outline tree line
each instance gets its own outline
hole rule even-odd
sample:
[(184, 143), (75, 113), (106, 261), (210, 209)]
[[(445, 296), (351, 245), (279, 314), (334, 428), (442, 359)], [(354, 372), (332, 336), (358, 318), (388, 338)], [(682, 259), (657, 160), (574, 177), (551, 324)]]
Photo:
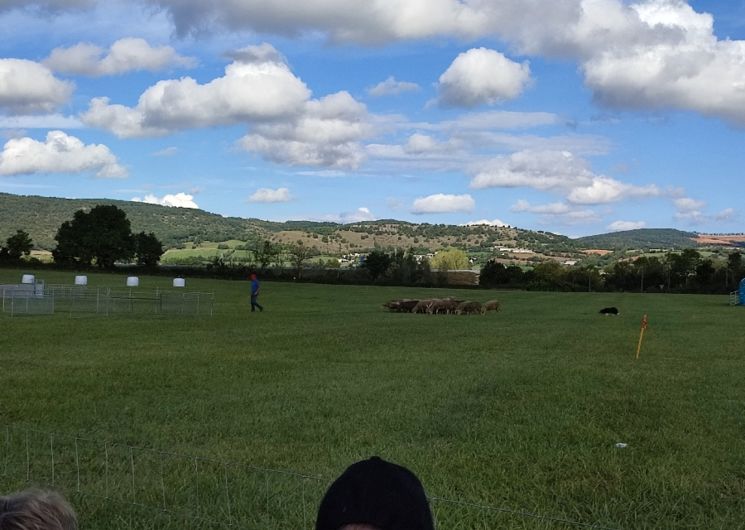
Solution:
[(556, 262), (543, 262), (528, 270), (512, 265), (505, 265), (492, 260), (481, 269), (480, 284), (486, 287), (508, 287), (541, 290), (585, 291), (596, 290), (639, 292), (676, 292), (725, 293), (736, 289), (745, 272), (742, 254), (737, 249), (728, 254), (726, 263), (717, 265), (713, 260), (704, 257), (696, 249), (685, 249), (679, 253), (669, 252), (663, 258), (642, 256), (632, 260), (620, 260), (606, 268), (591, 266), (579, 267), (562, 265)]
[[(164, 251), (162, 244), (152, 232), (133, 233), (125, 212), (114, 205), (98, 205), (89, 210), (79, 210), (75, 212), (72, 220), (63, 222), (58, 229), (54, 238), (57, 244), (52, 253), (55, 264), (67, 267), (88, 268), (94, 265), (102, 269), (114, 269), (117, 262), (128, 262), (135, 261), (137, 265), (152, 269), (156, 267)], [(16, 234), (8, 238), (4, 247), (0, 247), (0, 260), (9, 263), (19, 263), (23, 255), (28, 256), (33, 246), (33, 242), (28, 233), (18, 229)]]
[[(719, 293), (734, 290), (745, 273), (742, 254), (736, 250), (729, 253), (724, 264), (713, 261), (694, 249), (687, 248), (679, 252), (668, 252), (664, 257), (646, 256), (618, 261), (604, 268), (596, 266), (566, 266), (554, 261), (541, 262), (528, 269), (515, 265), (506, 265), (494, 259), (487, 262), (480, 271), (480, 286), (488, 288), (515, 288), (537, 290)], [(300, 280), (430, 286), (447, 284), (445, 271), (468, 269), (472, 266), (465, 251), (454, 248), (446, 249), (429, 258), (416, 254), (413, 249), (376, 249), (368, 253), (353, 270), (340, 271), (338, 261), (317, 264), (313, 269), (323, 269), (324, 273), (309, 273), (307, 263), (319, 250), (300, 241), (286, 246), (265, 240), (252, 246), (250, 260), (238, 263), (220, 256), (207, 263), (206, 271), (217, 276), (232, 277), (257, 269), (269, 277)], [(72, 219), (61, 223), (54, 237), (57, 245), (52, 252), (55, 264), (67, 267), (112, 269), (119, 263), (134, 263), (145, 268), (156, 269), (164, 250), (162, 244), (152, 232), (133, 233), (126, 213), (115, 205), (98, 205), (88, 210), (77, 210)], [(18, 229), (0, 248), (0, 263), (18, 263), (32, 251), (33, 243), (28, 233)]]

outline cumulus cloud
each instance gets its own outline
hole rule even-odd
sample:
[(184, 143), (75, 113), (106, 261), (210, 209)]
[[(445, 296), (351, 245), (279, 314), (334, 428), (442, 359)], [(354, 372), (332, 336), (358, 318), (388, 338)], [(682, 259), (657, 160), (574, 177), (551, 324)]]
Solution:
[(506, 157), (498, 157), (483, 165), (471, 180), (471, 188), (508, 187), (526, 187), (544, 191), (552, 191), (564, 195), (570, 203), (588, 205), (615, 202), (634, 197), (651, 197), (663, 194), (656, 185), (638, 186), (622, 182), (606, 176), (595, 174), (591, 169), (587, 161), (566, 151), (521, 151)]
[(586, 161), (567, 151), (535, 151), (527, 150), (514, 153), (506, 157), (498, 157), (485, 164), (471, 180), (471, 187), (477, 189), (495, 187), (528, 187), (540, 190), (567, 189), (580, 186), (590, 185), (595, 176)]
[(642, 186), (636, 186), (621, 182), (612, 178), (601, 176), (593, 177), (592, 183), (587, 186), (578, 187), (574, 189), (568, 194), (567, 199), (571, 202), (577, 204), (598, 204), (614, 202), (633, 197), (650, 197), (659, 196), (661, 193), (658, 187), (654, 185)]
[(139, 38), (124, 38), (114, 42), (108, 51), (91, 43), (80, 43), (70, 47), (55, 48), (44, 62), (46, 66), (55, 71), (67, 74), (75, 74), (93, 76), (117, 75), (132, 71), (143, 70), (156, 71), (171, 67), (191, 67), (195, 65), (195, 59), (181, 56), (170, 46), (151, 47), (146, 40)]
[(359, 141), (373, 133), (365, 106), (357, 101), (347, 92), (339, 92), (317, 100), (308, 101), (302, 111), (294, 119), (256, 124), (252, 132), (240, 140), (240, 145), (248, 151), (256, 153), (273, 162), (293, 165), (314, 166), (342, 169), (358, 167), (364, 158), (364, 151)]
[(645, 228), (647, 224), (645, 221), (631, 221), (617, 220), (608, 225), (607, 229), (613, 232), (622, 231), (626, 231), (640, 229)]
[(429, 2), (374, 2), (356, 3), (351, 9), (349, 3), (342, 0), (309, 0), (299, 3), (293, 0), (280, 0), (268, 3), (257, 0), (243, 0), (239, 2), (204, 2), (200, 0), (147, 0), (152, 4), (162, 7), (170, 13), (179, 33), (198, 32), (207, 29), (227, 28), (233, 30), (250, 30), (292, 35), (308, 31), (319, 31), (327, 33), (334, 40), (381, 43), (394, 39), (424, 38), (441, 34), (455, 34), (465, 37), (474, 37), (485, 30), (483, 14), (466, 3), (455, 0), (437, 0)]
[(393, 76), (389, 76), (386, 80), (368, 89), (368, 93), (372, 96), (378, 97), (390, 95), (397, 95), (405, 92), (416, 91), (420, 88), (418, 84), (412, 82), (398, 81)]
[(590, 223), (599, 221), (600, 217), (594, 210), (587, 208), (582, 208), (562, 202), (558, 202), (536, 205), (530, 203), (524, 200), (518, 200), (511, 208), (511, 212), (524, 213), (530, 213), (538, 215), (545, 223), (573, 225)]
[(475, 48), (460, 54), (440, 77), (438, 85), (440, 104), (448, 106), (472, 107), (484, 104), (490, 105), (515, 98), (523, 92), (530, 81), (530, 69), (528, 63), (520, 64), (512, 61), (499, 52), (484, 48)]
[(202, 85), (188, 76), (177, 80), (164, 80), (147, 89), (140, 97), (135, 107), (111, 104), (108, 98), (94, 98), (82, 118), (87, 125), (106, 129), (123, 138), (164, 135), (182, 129), (270, 120), (296, 115), (303, 110), (311, 92), (302, 81), (294, 75), (273, 47), (267, 44), (240, 49), (235, 55), (237, 59), (226, 67), (224, 76)]
[(9, 114), (50, 113), (68, 101), (74, 89), (74, 85), (70, 82), (58, 80), (47, 67), (33, 61), (18, 59), (0, 59), (0, 110), (4, 111)]
[(281, 187), (276, 189), (266, 188), (258, 188), (249, 198), (249, 202), (262, 203), (272, 203), (287, 202), (291, 200), (291, 196), (288, 188), (284, 187)]
[(344, 224), (367, 221), (372, 221), (376, 219), (376, 218), (369, 208), (365, 207), (361, 207), (351, 212), (342, 212), (339, 217), (340, 222)]
[(462, 226), (487, 226), (502, 227), (506, 227), (510, 225), (508, 225), (499, 219), (487, 220), (489, 219), (480, 219), (482, 220), (471, 221), (463, 224)]
[(61, 131), (50, 131), (43, 143), (28, 137), (10, 139), (0, 153), (0, 175), (15, 175), (45, 173), (78, 173), (95, 171), (96, 176), (103, 178), (118, 178), (127, 176), (126, 169), (120, 165), (107, 146), (99, 144), (86, 145), (80, 140)]
[[(687, 109), (741, 124), (745, 124), (745, 89), (745, 41), (730, 39), (719, 40), (714, 33), (712, 15), (697, 12), (685, 0), (645, 0), (634, 2), (619, 0), (569, 0), (558, 2), (539, 0), (503, 0), (495, 3), (473, 0), (443, 0), (400, 2), (384, 1), (355, 4), (353, 8), (344, 0), (307, 0), (300, 4), (292, 0), (273, 1), (207, 2), (200, 0), (145, 0), (169, 13), (180, 34), (213, 30), (250, 30), (283, 34), (322, 33), (334, 40), (372, 43), (439, 37), (476, 38), (497, 38), (524, 54), (569, 58), (577, 61), (587, 84), (599, 101), (609, 105), (628, 108), (650, 107)], [(455, 79), (457, 101), (483, 101), (485, 95), (472, 87), (470, 77), (462, 88)], [(485, 93), (495, 92), (497, 99), (505, 99), (501, 91), (487, 84)]]
[(702, 210), (707, 204), (703, 201), (698, 200), (688, 197), (680, 197), (673, 200), (673, 203), (679, 212), (689, 212), (693, 211)]
[(340, 214), (331, 214), (325, 215), (318, 219), (321, 221), (339, 223), (343, 224), (356, 223), (374, 220), (378, 218), (373, 214), (369, 208), (365, 207), (359, 207), (353, 211), (338, 213)]
[(443, 213), (466, 212), (471, 212), (475, 206), (475, 200), (468, 194), (457, 195), (451, 194), (441, 194), (441, 193), (415, 199), (411, 211), (415, 214)]
[(134, 202), (141, 202), (149, 204), (155, 204), (164, 206), (175, 207), (198, 209), (199, 207), (194, 201), (193, 195), (182, 192), (174, 194), (167, 194), (160, 198), (152, 194), (148, 194), (141, 198), (139, 197), (134, 197), (130, 200)]
[(696, 12), (686, 2), (671, 0), (651, 0), (630, 6), (627, 16), (640, 22), (642, 33), (654, 33), (654, 38), (635, 46), (610, 47), (600, 50), (583, 63), (583, 70), (587, 85), (593, 90), (597, 99), (608, 105), (629, 108), (665, 108), (674, 107), (692, 110), (741, 124), (745, 122), (745, 40), (718, 40), (714, 34), (713, 19), (710, 15)]

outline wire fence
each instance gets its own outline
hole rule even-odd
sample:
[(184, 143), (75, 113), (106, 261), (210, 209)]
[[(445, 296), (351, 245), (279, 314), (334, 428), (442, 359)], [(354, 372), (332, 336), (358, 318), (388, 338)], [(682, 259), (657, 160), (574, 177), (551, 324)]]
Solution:
[[(234, 461), (188, 455), (80, 436), (48, 432), (21, 426), (7, 426), (0, 431), (0, 485), (5, 493), (31, 486), (50, 487), (62, 492), (72, 500), (85, 527), (117, 529), (241, 529), (258, 530), (313, 529), (320, 500), (333, 479), (289, 470), (271, 469)], [(446, 530), (489, 530), (497, 528), (542, 529), (608, 528), (600, 525), (480, 503), (429, 496), (436, 528)]]
[(9, 285), (0, 287), (3, 312), (8, 313), (12, 316), (31, 315), (47, 315), (59, 313), (67, 314), (71, 316), (131, 314), (150, 314), (200, 316), (213, 316), (215, 298), (212, 292), (189, 291), (182, 289), (162, 289), (148, 290), (131, 288), (119, 289), (105, 287), (91, 288), (85, 286), (49, 285), (40, 289), (30, 285)]

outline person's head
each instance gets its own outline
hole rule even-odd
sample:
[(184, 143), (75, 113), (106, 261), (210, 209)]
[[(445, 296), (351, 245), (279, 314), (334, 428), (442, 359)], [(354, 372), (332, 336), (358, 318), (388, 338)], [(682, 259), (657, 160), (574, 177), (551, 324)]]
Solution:
[(351, 465), (332, 483), (320, 504), (316, 524), (316, 530), (433, 530), (434, 526), (428, 502), (422, 484), (412, 472), (401, 466), (388, 462), (376, 456)]
[(252, 280), (256, 280), (257, 278), (257, 277), (256, 273), (251, 273), (250, 275), (250, 279)]
[(53, 491), (31, 490), (21, 492), (0, 498), (0, 530), (78, 530), (77, 517), (73, 509), (63, 496)]

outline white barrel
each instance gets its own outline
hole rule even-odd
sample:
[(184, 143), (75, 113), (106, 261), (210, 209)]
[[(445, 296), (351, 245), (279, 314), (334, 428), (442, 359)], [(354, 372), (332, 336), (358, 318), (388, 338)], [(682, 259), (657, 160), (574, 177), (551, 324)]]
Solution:
[(173, 281), (173, 287), (176, 287), (181, 288), (185, 287), (185, 279), (183, 278), (174, 278)]
[(34, 284), (35, 282), (35, 276), (31, 274), (23, 274), (22, 277), (21, 283), (24, 284)]
[(86, 286), (88, 282), (88, 279), (86, 275), (79, 275), (75, 276), (74, 284), (80, 286)]
[(129, 287), (138, 287), (139, 285), (139, 278), (137, 277), (128, 277), (126, 281), (126, 286)]

